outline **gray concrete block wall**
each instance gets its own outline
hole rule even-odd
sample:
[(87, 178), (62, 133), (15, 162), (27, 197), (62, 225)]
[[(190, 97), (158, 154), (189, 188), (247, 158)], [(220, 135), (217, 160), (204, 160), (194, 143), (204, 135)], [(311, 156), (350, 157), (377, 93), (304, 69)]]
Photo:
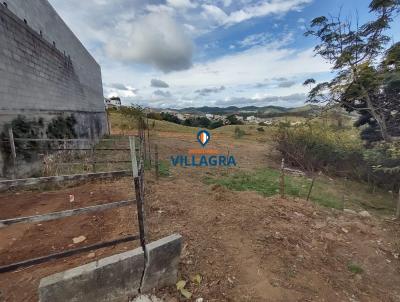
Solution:
[[(65, 54), (43, 38), (15, 15), (12, 11), (0, 4), (0, 84), (0, 110), (70, 110), (94, 112), (104, 112), (104, 103), (100, 68), (91, 56), (82, 51), (83, 47), (78, 40), (71, 39), (70, 47), (75, 47), (82, 50), (75, 57)], [(43, 1), (33, 0), (25, 2), (30, 4)], [(73, 35), (66, 26), (64, 33)], [(57, 28), (57, 22), (53, 26)]]
[[(100, 67), (74, 34), (46, 0), (1, 0), (0, 5), (0, 133), (4, 130), (4, 126), (19, 115), (23, 115), (30, 119), (43, 118), (46, 122), (59, 115), (67, 116), (74, 115), (77, 121), (76, 131), (79, 138), (99, 138), (107, 132), (107, 123), (106, 119)], [(0, 155), (0, 178), (2, 175), (4, 161)]]
[[(85, 98), (77, 100), (69, 104), (69, 108), (75, 110), (104, 111), (103, 90), (102, 85), (101, 70), (99, 65), (79, 40), (53, 8), (47, 0), (1, 0), (7, 4), (8, 10), (14, 14), (22, 21), (25, 19), (28, 27), (33, 29), (36, 33), (41, 34), (44, 39), (51, 45), (55, 42), (56, 47), (60, 52), (65, 54), (70, 57), (73, 63), (74, 71), (81, 85)], [(27, 50), (28, 55), (32, 54), (30, 50)]]
[(144, 254), (141, 248), (99, 260), (67, 271), (52, 275), (42, 279), (39, 286), (39, 302), (62, 302), (66, 301), (83, 302), (128, 302), (132, 297), (140, 292), (144, 293), (167, 286), (174, 286), (178, 279), (178, 272), (182, 243), (182, 238), (178, 233), (153, 242), (147, 245), (148, 257), (145, 269), (145, 261)]

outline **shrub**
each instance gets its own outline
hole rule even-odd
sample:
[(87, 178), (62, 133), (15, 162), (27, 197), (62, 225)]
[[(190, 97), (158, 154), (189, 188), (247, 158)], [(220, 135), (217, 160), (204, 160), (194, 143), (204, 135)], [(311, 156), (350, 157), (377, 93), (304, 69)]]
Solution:
[(77, 137), (77, 135), (74, 128), (77, 122), (74, 116), (72, 115), (68, 117), (59, 116), (56, 118), (52, 119), (52, 120), (48, 125), (46, 133), (47, 133), (47, 137), (50, 139), (72, 139)]
[(333, 131), (330, 127), (319, 124), (310, 124), (295, 126), (291, 126), (287, 123), (281, 123), (275, 136), (278, 149), (290, 164), (301, 167), (304, 171), (322, 171), (333, 174), (341, 174), (337, 172), (345, 171), (357, 174), (360, 166), (362, 166), (362, 144), (351, 133), (344, 131)]
[(229, 115), (227, 118), (227, 119), (231, 125), (242, 125), (243, 123), (243, 122), (237, 119), (236, 115)]
[(277, 148), (289, 164), (300, 168), (305, 171), (311, 172), (322, 171), (331, 175), (343, 176), (358, 180), (366, 181), (370, 184), (377, 185), (386, 189), (393, 190), (397, 190), (400, 183), (400, 143), (382, 143), (370, 146), (369, 144), (367, 149), (358, 138), (357, 133), (347, 129), (340, 130), (335, 127), (309, 123), (308, 124), (297, 126), (293, 126), (281, 123), (274, 137), (277, 144)]
[(262, 127), (260, 127), (256, 129), (258, 130), (256, 131), (261, 132), (265, 132), (265, 129)]
[(223, 126), (224, 125), (223, 121), (214, 121), (210, 123), (209, 128), (210, 129), (215, 129)]
[(364, 159), (368, 165), (370, 169), (369, 171), (368, 180), (371, 181), (371, 176), (373, 183), (393, 190), (397, 188), (400, 183), (400, 142), (393, 142), (391, 143), (379, 143), (368, 149), (364, 151)]
[(181, 124), (182, 122), (178, 117), (172, 114), (164, 112), (163, 113), (162, 111), (161, 116), (163, 120), (177, 124)]
[(242, 138), (242, 137), (246, 134), (245, 131), (240, 128), (241, 127), (236, 126), (235, 128), (234, 137), (238, 139)]
[(151, 112), (147, 114), (147, 117), (150, 119), (157, 120), (161, 120), (163, 119), (160, 113), (155, 112)]

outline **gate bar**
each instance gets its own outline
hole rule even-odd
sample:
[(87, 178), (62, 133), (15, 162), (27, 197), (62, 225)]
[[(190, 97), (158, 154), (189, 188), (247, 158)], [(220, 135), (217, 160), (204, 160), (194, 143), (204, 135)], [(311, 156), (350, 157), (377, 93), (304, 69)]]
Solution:
[(139, 235), (129, 236), (113, 240), (82, 247), (69, 250), (62, 252), (56, 253), (46, 256), (36, 258), (4, 266), (0, 266), (0, 273), (5, 273), (17, 270), (17, 269), (39, 264), (52, 260), (57, 259), (68, 257), (76, 254), (89, 251), (107, 247), (122, 243), (133, 241), (140, 239)]
[(88, 213), (101, 211), (110, 209), (119, 208), (131, 205), (134, 200), (130, 200), (126, 201), (121, 201), (92, 206), (81, 208), (74, 209), (51, 213), (32, 216), (15, 218), (3, 220), (0, 220), (0, 229), (12, 225), (22, 223), (32, 223), (49, 221), (54, 220), (61, 218), (69, 217)]

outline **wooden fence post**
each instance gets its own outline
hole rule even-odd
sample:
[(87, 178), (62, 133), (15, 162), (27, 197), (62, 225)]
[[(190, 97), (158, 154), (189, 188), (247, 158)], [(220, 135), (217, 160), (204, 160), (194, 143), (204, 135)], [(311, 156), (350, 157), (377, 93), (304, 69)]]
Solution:
[(149, 121), (147, 117), (147, 139), (148, 147), (149, 161), (149, 165), (151, 169), (152, 163), (151, 149), (150, 138), (150, 132)]
[(345, 208), (346, 195), (347, 183), (347, 177), (344, 177), (343, 183), (343, 187), (342, 202), (342, 210), (346, 209)]
[(156, 178), (158, 181), (159, 177), (159, 157), (158, 150), (158, 146), (157, 144), (153, 147), (155, 147), (155, 170)]
[(94, 141), (92, 142), (91, 153), (92, 168), (92, 172), (94, 173), (96, 172), (95, 161), (95, 146)]
[(398, 200), (396, 214), (396, 219), (400, 219), (400, 187), (399, 189), (398, 196)]
[(285, 198), (285, 179), (284, 170), (285, 162), (284, 158), (282, 158), (281, 167), (280, 184), (280, 196), (281, 198)]
[(135, 137), (130, 136), (129, 139), (130, 146), (131, 160), (132, 170), (132, 174), (134, 178), (138, 177), (138, 168), (136, 155), (135, 138)]
[(107, 108), (106, 111), (107, 125), (108, 135), (111, 136), (111, 123), (108, 110)]
[(12, 169), (12, 179), (15, 179), (16, 177), (16, 167), (17, 163), (16, 158), (17, 160), (16, 154), (16, 150), (14, 138), (12, 126), (11, 128), (10, 126), (9, 131), (9, 140), (11, 149), (12, 161), (13, 168)]
[(141, 245), (145, 255), (145, 257), (147, 256), (146, 249), (145, 229), (144, 216), (144, 201), (143, 194), (141, 176), (140, 178), (139, 176), (134, 178), (134, 184), (136, 196), (136, 200), (137, 210), (138, 220), (140, 239)]
[(312, 180), (307, 197), (307, 201), (309, 201), (311, 194), (315, 181), (316, 176), (314, 174)]

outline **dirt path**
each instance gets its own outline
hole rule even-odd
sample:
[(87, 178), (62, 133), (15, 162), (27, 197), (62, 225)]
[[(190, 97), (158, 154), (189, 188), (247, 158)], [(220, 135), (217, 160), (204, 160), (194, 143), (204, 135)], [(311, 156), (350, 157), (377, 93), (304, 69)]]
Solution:
[[(188, 280), (193, 276), (200, 273), (204, 278), (204, 283), (201, 287), (192, 286), (191, 289), (196, 297), (202, 297), (209, 301), (399, 301), (400, 287), (399, 263), (392, 242), (393, 233), (398, 241), (398, 230), (388, 229), (375, 219), (364, 220), (357, 217), (319, 208), (299, 200), (284, 200), (262, 197), (252, 192), (234, 193), (220, 187), (203, 187), (193, 178), (189, 181), (178, 178), (155, 184), (147, 200), (151, 206), (149, 218), (151, 234), (154, 239), (173, 232), (182, 233), (185, 239), (185, 250), (182, 262), (182, 278)], [(348, 270), (348, 264), (355, 262), (365, 271), (361, 274), (354, 274)], [(176, 192), (172, 188), (179, 188)]]

